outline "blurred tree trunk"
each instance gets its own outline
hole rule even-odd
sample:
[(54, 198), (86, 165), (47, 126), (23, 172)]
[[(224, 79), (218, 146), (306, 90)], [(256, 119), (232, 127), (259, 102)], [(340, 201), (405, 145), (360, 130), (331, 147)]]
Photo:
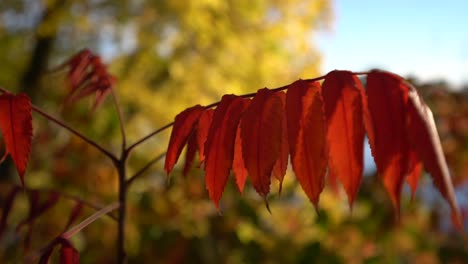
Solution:
[[(57, 36), (58, 27), (58, 23), (51, 23), (50, 21), (64, 6), (67, 0), (58, 0), (47, 6), (45, 6), (41, 18), (36, 27), (35, 43), (30, 57), (31, 59), (24, 72), (21, 77), (20, 84), (20, 90), (30, 95), (33, 104), (37, 99), (37, 98), (40, 93), (40, 82), (41, 76), (47, 69), (49, 57), (53, 49), (54, 43)], [(41, 27), (47, 22), (48, 31), (45, 34), (40, 31)]]

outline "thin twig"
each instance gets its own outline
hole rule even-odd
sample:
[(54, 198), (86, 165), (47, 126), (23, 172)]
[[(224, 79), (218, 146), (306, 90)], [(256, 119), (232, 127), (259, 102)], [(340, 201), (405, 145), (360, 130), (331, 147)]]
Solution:
[[(54, 192), (60, 196), (62, 198), (64, 198), (75, 202), (80, 203), (88, 207), (97, 211), (101, 210), (103, 209), (102, 205), (99, 205), (82, 199), (77, 196), (61, 192), (54, 189), (26, 189), (29, 191), (49, 192)], [(108, 214), (109, 217), (116, 221), (117, 221), (117, 217), (111, 214)]]
[(35, 112), (41, 115), (47, 119), (51, 121), (64, 128), (73, 134), (77, 136), (83, 140), (87, 143), (94, 147), (105, 155), (113, 161), (116, 161), (117, 159), (114, 154), (105, 149), (100, 145), (93, 140), (84, 135), (68, 125), (56, 118), (50, 115), (39, 108), (33, 105), (32, 108)]
[(123, 119), (123, 113), (116, 93), (113, 87), (112, 86), (111, 90), (113, 101), (116, 111), (117, 111), (119, 124), (122, 138), (122, 151), (125, 151), (127, 142), (126, 137), (125, 129)]
[(146, 136), (134, 143), (130, 146), (127, 148), (127, 152), (129, 152), (137, 146), (144, 142), (145, 141), (149, 139), (153, 136), (163, 131), (172, 126), (173, 126), (174, 122), (172, 122), (170, 123), (165, 125), (152, 132)]
[(132, 182), (141, 176), (145, 172), (154, 164), (163, 158), (166, 154), (166, 152), (164, 152), (154, 158), (150, 161), (143, 167), (130, 178), (127, 181), (127, 186), (130, 186)]
[(119, 202), (115, 202), (103, 208), (86, 219), (80, 223), (71, 228), (67, 231), (60, 236), (66, 239), (69, 239), (74, 235), (103, 215), (107, 214), (111, 212), (119, 207)]
[(25, 263), (32, 263), (39, 258), (43, 256), (46, 252), (50, 250), (57, 245), (58, 241), (62, 239), (68, 240), (74, 235), (103, 215), (108, 214), (119, 207), (119, 202), (115, 202), (103, 208), (75, 226), (71, 228), (54, 239), (44, 247), (38, 251), (35, 252), (25, 257)]

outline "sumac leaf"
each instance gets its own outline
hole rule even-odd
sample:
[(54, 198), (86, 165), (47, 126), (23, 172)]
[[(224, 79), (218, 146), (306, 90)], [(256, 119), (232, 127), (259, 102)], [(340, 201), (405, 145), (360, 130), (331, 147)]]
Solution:
[(440, 192), (444, 198), (448, 201), (452, 211), (452, 217), (457, 227), (462, 230), (461, 215), (456, 200), (452, 182), (447, 164), (444, 155), (433, 116), (431, 111), (411, 86), (409, 94), (408, 113), (408, 127), (409, 139), (417, 154), (423, 162), (425, 168), (431, 175), (435, 186)]
[(281, 137), (280, 141), (281, 143), (278, 158), (273, 168), (273, 175), (279, 182), (279, 192), (281, 195), (283, 180), (287, 170), (289, 153), (288, 133), (287, 128), (286, 103), (286, 94), (283, 92), (277, 92), (277, 96), (281, 99), (283, 106), (282, 112), (281, 133)]
[(229, 175), (233, 162), (235, 138), (238, 124), (242, 114), (248, 104), (248, 100), (234, 95), (224, 95), (220, 103), (214, 113), (212, 122), (205, 145), (205, 179), (210, 198), (212, 199), (217, 209), (219, 209), (219, 201), (221, 197)]
[(176, 116), (175, 119), (166, 155), (165, 164), (164, 168), (167, 174), (169, 175), (178, 159), (185, 144), (186, 144), (189, 137), (193, 131), (194, 127), (204, 108), (200, 105), (196, 105), (183, 111)]
[(30, 98), (25, 94), (14, 95), (9, 93), (0, 94), (0, 127), (5, 143), (6, 151), (4, 155), (9, 154), (13, 160), (23, 185), (24, 187), (24, 176), (29, 159), (31, 148), (32, 137), (33, 133), (31, 108), (32, 109)]
[(377, 71), (373, 71), (368, 74), (367, 81), (367, 86), (368, 104), (372, 126), (367, 133), (373, 134), (373, 139), (369, 141), (378, 171), (389, 194), (394, 207), (398, 216), (400, 208), (400, 199), (403, 182), (409, 170), (409, 143), (406, 136), (406, 107), (408, 100), (408, 94), (407, 87), (401, 82), (401, 78), (393, 74), (387, 72)]
[(327, 140), (329, 151), (329, 165), (330, 173), (337, 177), (344, 187), (348, 196), (349, 205), (351, 207), (360, 185), (363, 171), (363, 155), (365, 131), (363, 117), (363, 88), (361, 83), (358, 78), (348, 71), (332, 71), (326, 75), (325, 80), (322, 86), (322, 92), (327, 123)]
[(197, 131), (196, 135), (200, 162), (203, 163), (205, 158), (204, 151), (205, 153), (204, 148), (205, 144), (208, 134), (211, 123), (213, 119), (214, 110), (212, 109), (207, 109), (200, 115), (197, 126)]
[(268, 195), (270, 188), (270, 184), (273, 167), (278, 159), (280, 152), (281, 144), (283, 109), (283, 102), (279, 94), (266, 88), (258, 91), (243, 115), (241, 122), (241, 132), (243, 159), (250, 179), (255, 190), (264, 198)]
[(244, 188), (246, 179), (248, 174), (243, 158), (241, 131), (240, 126), (239, 125), (237, 129), (234, 150), (233, 167), (233, 171), (235, 176), (236, 184), (240, 192), (241, 193), (242, 193)]
[(411, 191), (411, 199), (413, 200), (415, 195), (421, 174), (423, 165), (417, 154), (415, 150), (411, 150), (409, 154), (409, 169), (406, 180), (410, 187)]
[(186, 155), (185, 162), (183, 170), (183, 175), (186, 176), (187, 176), (192, 166), (194, 158), (195, 158), (197, 147), (197, 143), (196, 138), (197, 131), (193, 131), (191, 135), (189, 137), (187, 144)]
[(291, 161), (293, 169), (302, 188), (317, 210), (318, 206), (319, 196), (324, 186), (324, 181), (327, 165), (326, 134), (326, 124), (324, 115), (323, 102), (320, 90), (320, 86), (317, 82), (311, 83), (307, 83), (303, 81), (298, 81), (289, 88), (286, 99), (286, 106), (288, 121), (288, 135), (291, 153)]

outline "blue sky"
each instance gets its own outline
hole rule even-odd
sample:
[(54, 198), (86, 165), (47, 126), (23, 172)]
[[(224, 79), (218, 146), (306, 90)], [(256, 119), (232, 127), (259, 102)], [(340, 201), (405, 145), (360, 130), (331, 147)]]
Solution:
[(393, 0), (389, 1), (367, 0), (335, 0), (334, 5), (335, 18), (331, 31), (320, 35), (319, 39), (319, 46), (324, 56), (322, 69), (324, 73), (334, 69), (345, 69), (355, 71), (366, 70), (370, 68), (379, 68), (389, 70), (404, 76), (411, 74), (423, 80), (446, 79), (455, 85), (459, 85), (464, 82), (468, 82), (468, 0), (449, 0), (445, 1), (425, 0)]

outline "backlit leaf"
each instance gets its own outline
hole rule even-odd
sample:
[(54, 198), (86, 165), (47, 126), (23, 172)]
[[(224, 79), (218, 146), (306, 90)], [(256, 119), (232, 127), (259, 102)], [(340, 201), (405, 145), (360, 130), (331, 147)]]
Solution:
[(281, 145), (283, 109), (283, 101), (280, 96), (280, 93), (276, 93), (266, 88), (258, 91), (243, 115), (241, 122), (241, 132), (243, 157), (244, 163), (253, 186), (258, 193), (264, 198), (268, 195), (273, 167), (278, 159), (280, 152)]
[(5, 143), (6, 151), (2, 160), (9, 154), (13, 160), (23, 185), (24, 187), (24, 176), (29, 159), (31, 148), (32, 137), (33, 133), (31, 108), (32, 109), (30, 98), (25, 94), (14, 95), (9, 93), (0, 94), (0, 127)]
[(344, 187), (348, 196), (349, 205), (351, 207), (360, 185), (363, 171), (363, 156), (365, 129), (364, 130), (362, 94), (363, 88), (361, 83), (358, 78), (348, 71), (332, 71), (326, 75), (325, 80), (322, 86), (322, 91), (325, 109), (325, 113), (327, 122), (327, 139), (329, 150), (329, 168), (331, 173), (338, 178)]
[(286, 105), (286, 94), (282, 92), (278, 92), (278, 96), (282, 101), (283, 106), (282, 113), (283, 114), (281, 128), (281, 143), (278, 158), (273, 168), (273, 175), (279, 182), (279, 192), (281, 195), (283, 179), (286, 173), (287, 168), (288, 164), (289, 152), (288, 133), (287, 128)]
[(317, 82), (311, 83), (306, 83), (303, 81), (298, 81), (290, 87), (287, 94), (286, 105), (288, 121), (288, 134), (291, 152), (291, 161), (293, 169), (302, 188), (317, 209), (318, 207), (319, 196), (324, 186), (324, 181), (327, 165), (326, 136), (326, 124), (324, 116), (323, 101), (320, 92), (320, 86)]
[(186, 154), (184, 167), (183, 170), (183, 176), (187, 176), (191, 168), (196, 154), (197, 148), (197, 140), (196, 142), (197, 137), (196, 136), (197, 132), (195, 129), (189, 137), (187, 144)]
[(219, 201), (221, 197), (229, 175), (232, 166), (234, 154), (234, 146), (237, 128), (240, 118), (248, 103), (248, 100), (234, 95), (224, 95), (220, 103), (214, 113), (212, 122), (205, 145), (205, 180), (209, 195), (215, 204), (216, 208), (219, 208)]
[(241, 131), (240, 126), (238, 126), (236, 134), (233, 163), (233, 171), (235, 176), (236, 184), (238, 188), (241, 193), (243, 192), (244, 187), (247, 176), (248, 173), (244, 163), (243, 157), (242, 144)]
[(406, 136), (406, 107), (408, 99), (408, 94), (407, 87), (401, 82), (401, 78), (393, 74), (380, 71), (373, 71), (368, 74), (367, 81), (367, 86), (368, 104), (372, 126), (368, 131), (369, 134), (373, 134), (373, 140), (369, 140), (377, 169), (390, 196), (395, 210), (399, 215), (400, 205), (400, 198), (403, 182), (409, 170), (409, 143)]
[(184, 146), (187, 142), (189, 137), (193, 131), (195, 125), (204, 109), (201, 105), (197, 105), (183, 111), (176, 116), (170, 139), (166, 156), (165, 164), (164, 168), (167, 174), (169, 175), (178, 159)]
[(462, 225), (460, 212), (456, 200), (448, 166), (447, 165), (433, 117), (432, 112), (419, 96), (413, 87), (409, 87), (408, 122), (408, 132), (410, 141), (416, 152), (423, 162), (426, 170), (431, 174), (434, 184), (444, 198), (448, 201), (452, 211), (452, 217), (457, 227), (461, 229)]
[(205, 144), (208, 134), (211, 123), (213, 119), (214, 110), (212, 109), (206, 109), (200, 116), (197, 126), (197, 131), (196, 135), (200, 162), (204, 162), (205, 157), (204, 154), (204, 148)]

